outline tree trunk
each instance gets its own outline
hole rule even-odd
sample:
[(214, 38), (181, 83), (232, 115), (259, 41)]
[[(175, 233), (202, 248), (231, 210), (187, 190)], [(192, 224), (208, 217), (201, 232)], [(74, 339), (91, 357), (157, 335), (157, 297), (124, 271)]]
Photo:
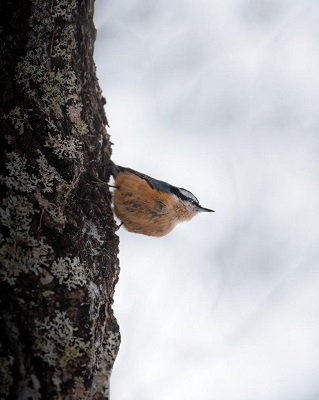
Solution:
[(0, 0), (0, 100), (1, 198), (0, 219), (1, 223), (0, 248), (1, 267), (0, 310), (0, 399), (109, 399), (109, 378), (120, 342), (119, 329), (112, 310), (114, 287), (119, 275), (118, 250), (118, 239), (114, 232), (114, 224), (108, 187), (97, 182), (108, 179), (107, 166), (111, 153), (109, 136), (104, 128), (107, 123), (103, 108), (104, 101), (96, 78), (93, 51), (96, 33), (93, 23), (94, 0)]

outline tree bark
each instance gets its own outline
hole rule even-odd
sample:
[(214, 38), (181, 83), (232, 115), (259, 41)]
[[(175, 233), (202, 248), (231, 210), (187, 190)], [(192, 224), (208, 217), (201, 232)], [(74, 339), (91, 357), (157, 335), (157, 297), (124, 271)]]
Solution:
[(114, 232), (115, 225), (111, 208), (111, 197), (107, 186), (98, 184), (99, 179), (108, 181), (107, 165), (111, 154), (110, 138), (105, 129), (107, 122), (103, 108), (104, 101), (96, 78), (93, 54), (96, 33), (93, 22), (94, 0), (0, 0), (0, 109), (1, 189), (0, 220), (1, 224), (0, 247), (1, 268), (0, 309), (0, 399), (109, 399), (109, 378), (120, 343), (119, 329), (112, 308), (114, 289), (119, 274), (118, 239)]

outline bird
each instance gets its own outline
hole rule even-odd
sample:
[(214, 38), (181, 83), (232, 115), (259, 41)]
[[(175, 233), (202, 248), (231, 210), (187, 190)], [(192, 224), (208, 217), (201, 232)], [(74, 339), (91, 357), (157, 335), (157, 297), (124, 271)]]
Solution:
[(214, 210), (202, 207), (199, 203), (198, 199), (189, 191), (185, 189), (177, 187), (165, 182), (151, 177), (135, 170), (117, 165), (112, 161), (109, 162), (109, 174), (114, 177), (113, 206), (114, 213), (126, 230), (130, 232), (141, 234), (149, 236), (160, 237), (164, 236), (171, 232), (178, 223), (191, 220), (197, 214), (201, 212), (214, 212)]

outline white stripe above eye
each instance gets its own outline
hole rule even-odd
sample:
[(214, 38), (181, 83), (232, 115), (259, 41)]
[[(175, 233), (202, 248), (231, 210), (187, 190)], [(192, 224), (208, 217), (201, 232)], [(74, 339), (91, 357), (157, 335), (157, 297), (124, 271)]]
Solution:
[(197, 203), (198, 203), (198, 199), (189, 191), (185, 189), (179, 188), (180, 192), (185, 196), (189, 198)]

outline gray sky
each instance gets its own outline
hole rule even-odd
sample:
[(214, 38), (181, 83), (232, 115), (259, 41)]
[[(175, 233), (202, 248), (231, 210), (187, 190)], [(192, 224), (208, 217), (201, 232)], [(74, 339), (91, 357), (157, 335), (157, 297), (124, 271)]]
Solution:
[(112, 377), (111, 400), (315, 400), (319, 398), (319, 229), (319, 172), (318, 163), (319, 141), (319, 2), (303, 0), (196, 0), (133, 0), (127, 1), (97, 0), (95, 20), (98, 31), (95, 56), (100, 84), (107, 101), (106, 111), (111, 128), (114, 161), (193, 192), (203, 205), (217, 211), (213, 214), (201, 214), (190, 222), (179, 225), (169, 236), (158, 239), (119, 231), (121, 272), (116, 291), (114, 309), (122, 332), (122, 343)]

